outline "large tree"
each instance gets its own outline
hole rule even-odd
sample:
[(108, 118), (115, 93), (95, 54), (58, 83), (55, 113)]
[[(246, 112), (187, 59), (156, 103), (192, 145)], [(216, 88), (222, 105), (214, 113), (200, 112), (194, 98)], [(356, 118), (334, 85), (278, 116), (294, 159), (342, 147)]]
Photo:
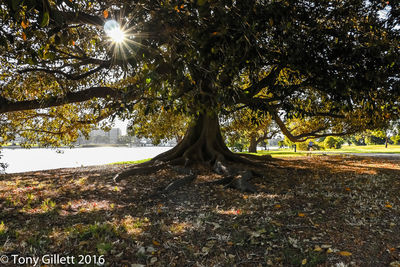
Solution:
[[(228, 173), (230, 162), (244, 162), (244, 158), (231, 152), (225, 145), (220, 132), (219, 114), (244, 107), (270, 115), (289, 139), (295, 142), (306, 138), (350, 133), (380, 127), (399, 116), (399, 72), (400, 64), (399, 21), (400, 5), (397, 1), (365, 0), (334, 1), (322, 0), (265, 0), (231, 1), (196, 0), (188, 1), (156, 0), (111, 1), (99, 0), (2, 0), (0, 12), (1, 77), (0, 110), (1, 118), (0, 130), (4, 140), (13, 138), (17, 132), (27, 139), (54, 145), (72, 142), (77, 136), (78, 130), (89, 132), (90, 126), (110, 117), (129, 117), (138, 103), (148, 107), (147, 113), (158, 112), (153, 103), (190, 116), (192, 121), (184, 138), (175, 148), (155, 158), (152, 163), (159, 162), (190, 165), (194, 163), (208, 164)], [(285, 118), (313, 118), (321, 122), (301, 134), (292, 134), (285, 124)], [(121, 34), (112, 23), (104, 32), (105, 21), (117, 19), (126, 35)], [(128, 171), (119, 177), (131, 175), (135, 171)]]

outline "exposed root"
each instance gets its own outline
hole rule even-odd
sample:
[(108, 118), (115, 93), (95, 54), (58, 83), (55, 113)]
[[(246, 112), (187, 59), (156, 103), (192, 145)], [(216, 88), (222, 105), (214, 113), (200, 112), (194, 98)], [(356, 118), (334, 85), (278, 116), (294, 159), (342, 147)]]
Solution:
[(214, 184), (221, 184), (226, 186), (224, 187), (234, 188), (239, 190), (242, 192), (247, 192), (256, 193), (257, 191), (255, 186), (249, 182), (254, 176), (252, 171), (240, 171), (233, 168), (230, 168), (224, 165), (221, 161), (217, 161), (214, 166), (214, 171), (219, 174), (225, 175), (225, 177), (219, 180), (212, 182)]
[(256, 187), (248, 181), (253, 178), (253, 173), (252, 175), (251, 171), (243, 171), (243, 172), (236, 176), (230, 183), (225, 186), (226, 187), (237, 189), (241, 191), (241, 192), (245, 192), (256, 193), (257, 191)]
[(113, 177), (114, 182), (119, 182), (124, 179), (135, 175), (147, 175), (155, 172), (165, 167), (166, 167), (167, 164), (163, 163), (155, 162), (154, 161), (152, 165), (149, 165), (146, 161), (146, 164), (140, 164), (130, 169), (121, 172), (117, 174)]
[(163, 190), (166, 193), (170, 193), (186, 185), (191, 183), (196, 179), (197, 175), (193, 174), (185, 176), (185, 177), (172, 182)]
[(114, 177), (114, 181), (118, 182), (122, 179), (135, 175), (147, 175), (166, 167), (174, 169), (177, 173), (181, 174), (183, 178), (177, 180), (168, 185), (163, 191), (166, 192), (171, 192), (194, 181), (197, 176), (190, 167), (196, 167), (196, 165), (201, 165), (212, 169), (218, 174), (224, 176), (221, 180), (215, 181), (215, 184), (222, 184), (228, 187), (237, 189), (243, 192), (257, 192), (256, 187), (249, 181), (255, 176), (263, 176), (263, 174), (252, 171), (244, 171), (233, 165), (238, 163), (253, 166), (265, 167), (265, 163), (269, 163), (271, 159), (268, 155), (261, 157), (249, 155), (241, 155), (231, 152), (226, 146), (222, 137), (217, 117), (204, 114), (197, 118), (194, 124), (190, 127), (182, 141), (174, 148), (155, 157), (152, 161), (138, 165), (131, 169), (121, 172)]

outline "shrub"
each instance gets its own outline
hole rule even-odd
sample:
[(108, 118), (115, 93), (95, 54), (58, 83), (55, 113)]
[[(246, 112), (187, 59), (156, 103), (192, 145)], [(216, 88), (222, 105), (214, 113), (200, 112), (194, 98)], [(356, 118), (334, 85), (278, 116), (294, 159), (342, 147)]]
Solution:
[(396, 136), (392, 136), (391, 139), (395, 145), (400, 145), (400, 135), (394, 135)]
[(326, 149), (330, 149), (334, 148), (336, 149), (340, 149), (342, 145), (345, 142), (344, 139), (340, 138), (337, 138), (330, 136), (324, 140), (324, 146)]
[(320, 150), (324, 147), (321, 147), (319, 143), (318, 144), (315, 140), (306, 140), (308, 141), (297, 143), (296, 144), (298, 149), (303, 151), (307, 151), (308, 149), (308, 145), (310, 141), (314, 142), (313, 143), (313, 150)]

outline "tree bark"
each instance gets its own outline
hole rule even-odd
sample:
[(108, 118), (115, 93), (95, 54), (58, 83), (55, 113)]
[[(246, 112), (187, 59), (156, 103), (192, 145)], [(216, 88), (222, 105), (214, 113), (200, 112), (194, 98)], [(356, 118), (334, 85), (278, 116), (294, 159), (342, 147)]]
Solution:
[(249, 149), (248, 149), (250, 153), (257, 153), (257, 144), (258, 144), (257, 140), (255, 136), (251, 136), (250, 138), (250, 142)]
[[(196, 179), (197, 175), (194, 167), (201, 165), (211, 167), (215, 173), (223, 176), (222, 180), (217, 181), (229, 187), (235, 188), (243, 192), (257, 192), (255, 186), (250, 183), (254, 173), (250, 171), (242, 170), (233, 163), (257, 164), (257, 160), (265, 160), (264, 158), (252, 155), (247, 155), (257, 158), (255, 162), (242, 156), (231, 152), (225, 144), (221, 134), (220, 127), (217, 115), (211, 114), (200, 114), (193, 122), (182, 140), (172, 149), (159, 155), (148, 162), (137, 165), (131, 169), (121, 172), (114, 177), (114, 181), (118, 182), (122, 179), (135, 175), (142, 174), (148, 174), (150, 170), (156, 171), (168, 166), (175, 166), (181, 170), (177, 171), (185, 177), (174, 181), (167, 186), (163, 192), (168, 193), (192, 182)], [(264, 176), (256, 173), (255, 174), (259, 176)], [(184, 165), (182, 167), (175, 165)], [(193, 166), (194, 168), (187, 168)]]
[(213, 164), (217, 161), (224, 161), (226, 160), (231, 161), (237, 159), (237, 156), (226, 147), (220, 131), (220, 127), (217, 116), (213, 114), (200, 114), (192, 123), (192, 124), (187, 131), (183, 139), (172, 149), (159, 155), (153, 159), (153, 161), (172, 162), (179, 164), (183, 162), (185, 165), (198, 163), (202, 164), (206, 163), (209, 164)]

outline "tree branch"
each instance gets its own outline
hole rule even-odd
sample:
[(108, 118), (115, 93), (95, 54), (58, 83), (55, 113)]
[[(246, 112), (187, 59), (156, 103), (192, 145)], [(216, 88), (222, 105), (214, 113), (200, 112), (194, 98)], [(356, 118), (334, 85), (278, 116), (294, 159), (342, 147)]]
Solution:
[(87, 101), (93, 98), (98, 98), (117, 97), (121, 94), (119, 92), (110, 87), (92, 87), (81, 91), (73, 92), (69, 92), (62, 96), (50, 96), (45, 98), (32, 100), (28, 100), (15, 102), (8, 100), (4, 98), (0, 98), (0, 114), (10, 112), (36, 109), (53, 107), (71, 103), (78, 103)]
[(18, 72), (21, 74), (29, 72), (39, 71), (44, 72), (50, 74), (58, 74), (62, 75), (66, 78), (70, 80), (78, 80), (83, 79), (101, 70), (102, 69), (110, 66), (110, 63), (105, 63), (85, 73), (79, 75), (73, 74), (72, 75), (64, 72), (60, 70), (53, 70), (41, 68), (35, 68), (25, 69)]
[(103, 27), (102, 26), (104, 25), (104, 20), (100, 17), (91, 15), (81, 12), (74, 12), (66, 11), (52, 10), (51, 13), (56, 14), (62, 17), (65, 23), (70, 24), (86, 24)]
[(298, 135), (293, 135), (281, 119), (275, 110), (267, 104), (265, 104), (269, 112), (283, 133), (290, 141), (295, 142), (301, 142), (306, 141), (309, 137), (317, 138), (329, 136), (341, 136), (349, 134), (354, 134), (356, 131), (343, 132), (339, 133), (327, 133), (319, 134), (317, 133), (327, 129), (327, 127), (321, 127), (317, 130), (306, 133), (305, 133)]
[(282, 68), (277, 66), (274, 66), (271, 71), (267, 76), (251, 86), (245, 89), (245, 91), (248, 91), (247, 97), (252, 97), (259, 93), (262, 89), (268, 86), (273, 85), (278, 77), (280, 72)]

